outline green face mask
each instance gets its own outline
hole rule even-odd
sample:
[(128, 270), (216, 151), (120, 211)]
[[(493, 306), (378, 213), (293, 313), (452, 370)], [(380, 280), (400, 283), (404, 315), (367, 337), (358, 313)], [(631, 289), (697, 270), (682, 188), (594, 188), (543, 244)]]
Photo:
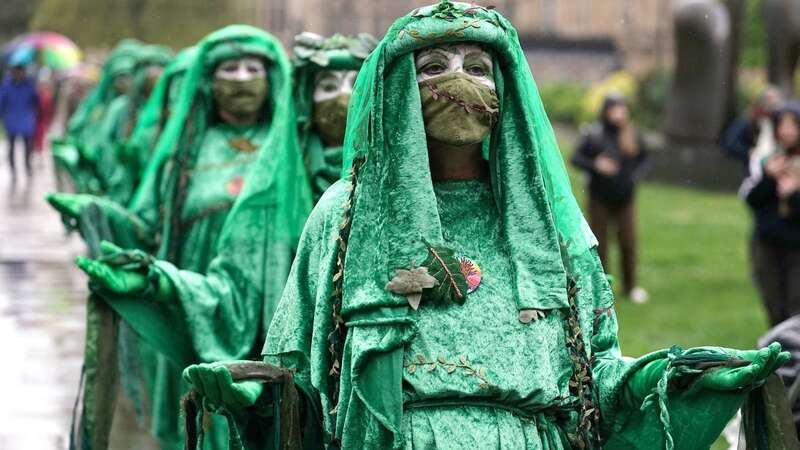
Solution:
[(347, 110), (351, 95), (347, 94), (313, 104), (314, 108), (312, 121), (326, 146), (333, 147), (343, 146), (343, 144), (346, 127), (347, 115)]
[(499, 112), (499, 102), (496, 91), (465, 74), (459, 73), (452, 73), (420, 82), (419, 87), (426, 133), (428, 137), (440, 142), (456, 146), (464, 146), (479, 143), (488, 135), (497, 120)]
[(234, 117), (242, 119), (250, 118), (258, 114), (262, 107), (267, 96), (268, 90), (268, 83), (266, 78), (261, 78), (244, 81), (227, 80), (223, 79), (215, 78), (212, 85), (213, 96), (218, 109)]

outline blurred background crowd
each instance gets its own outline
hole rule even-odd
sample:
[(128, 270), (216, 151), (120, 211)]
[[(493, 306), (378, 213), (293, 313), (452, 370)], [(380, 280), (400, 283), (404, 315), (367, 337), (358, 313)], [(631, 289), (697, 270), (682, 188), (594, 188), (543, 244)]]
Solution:
[[(800, 52), (800, 2), (789, 0), (497, 0), (491, 3), (515, 24), (549, 116), (554, 123), (575, 190), (600, 244), (600, 254), (617, 294), (623, 352), (631, 355), (677, 343), (688, 347), (712, 343), (731, 347), (752, 348), (769, 330), (799, 355), (800, 315), (800, 104), (792, 100), (800, 90), (800, 72), (795, 70)], [(51, 153), (48, 137), (60, 138), (86, 95), (100, 83), (108, 83), (106, 105), (119, 96), (143, 104), (174, 52), (194, 44), (210, 31), (232, 23), (250, 24), (271, 31), (289, 50), (297, 33), (310, 31), (324, 35), (369, 33), (379, 38), (394, 19), (431, 0), (5, 0), (0, 10), (0, 112), (7, 155), (2, 162), (9, 192), (32, 188), (40, 193), (51, 184), (33, 185), (38, 170), (49, 177), (54, 156), (56, 188), (65, 191), (91, 190), (66, 172), (70, 157)], [(133, 64), (109, 64), (124, 38), (150, 43), (151, 58), (141, 64), (137, 82)], [(120, 120), (114, 134), (122, 141), (133, 132), (131, 121)], [(797, 377), (793, 364), (783, 373), (790, 387)], [(7, 201), (4, 215), (27, 214)], [(10, 262), (0, 248), (0, 267)], [(7, 226), (2, 241), (16, 233)], [(15, 283), (15, 272), (4, 283)]]

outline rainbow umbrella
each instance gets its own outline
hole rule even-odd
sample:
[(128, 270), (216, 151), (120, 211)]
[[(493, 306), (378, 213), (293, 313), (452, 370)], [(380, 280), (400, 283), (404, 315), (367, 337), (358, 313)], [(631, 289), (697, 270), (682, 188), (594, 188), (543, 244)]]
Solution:
[(81, 52), (77, 45), (70, 39), (60, 34), (52, 32), (32, 32), (17, 37), (3, 48), (3, 59), (8, 63), (14, 60), (21, 62), (35, 62), (41, 65), (46, 66), (54, 70), (67, 70), (73, 68), (81, 62)]

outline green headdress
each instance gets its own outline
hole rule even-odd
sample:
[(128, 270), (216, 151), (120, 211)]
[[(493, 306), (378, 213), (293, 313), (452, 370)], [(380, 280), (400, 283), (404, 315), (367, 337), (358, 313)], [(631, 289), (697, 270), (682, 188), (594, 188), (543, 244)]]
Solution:
[[(505, 237), (514, 269), (515, 296), (519, 309), (549, 310), (567, 307), (564, 266), (560, 252), (560, 243), (567, 243), (570, 253), (580, 255), (596, 243), (574, 198), (558, 146), (515, 30), (507, 20), (495, 10), (445, 1), (437, 5), (416, 10), (396, 22), (362, 68), (351, 102), (345, 146), (345, 169), (356, 159), (363, 159), (353, 209), (353, 222), (346, 268), (344, 313), (381, 304), (397, 306), (405, 300), (383, 290), (388, 277), (398, 268), (425, 259), (426, 249), (422, 241), (441, 242), (442, 237), (428, 163), (426, 138), (414, 62), (414, 51), (428, 46), (451, 42), (476, 42), (495, 55), (495, 80), (500, 101), (500, 119), (488, 141), (492, 183), (496, 202), (503, 219)], [(385, 220), (399, 217), (404, 220)]]
[(356, 38), (337, 34), (327, 39), (312, 33), (305, 32), (295, 37), (295, 45), (293, 49), (294, 81), (294, 98), (298, 127), (299, 141), (315, 192), (322, 193), (328, 186), (327, 177), (315, 177), (332, 165), (340, 165), (341, 149), (333, 149), (337, 157), (326, 153), (321, 138), (313, 131), (312, 116), (314, 104), (313, 99), (316, 75), (323, 70), (359, 70), (369, 54), (377, 45), (377, 40), (369, 34), (361, 33)]
[(100, 79), (97, 86), (93, 89), (81, 103), (70, 119), (67, 130), (70, 138), (80, 140), (80, 135), (88, 124), (99, 119), (103, 112), (115, 95), (113, 91), (113, 81), (116, 76), (132, 73), (137, 53), (142, 44), (138, 41), (131, 39), (127, 39), (120, 42), (109, 55), (101, 70)]

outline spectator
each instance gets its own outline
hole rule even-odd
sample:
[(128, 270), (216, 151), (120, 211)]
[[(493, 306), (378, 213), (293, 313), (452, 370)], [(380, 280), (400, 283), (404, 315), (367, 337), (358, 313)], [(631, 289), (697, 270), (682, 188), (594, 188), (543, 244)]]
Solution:
[[(746, 167), (750, 159), (750, 155), (759, 142), (759, 137), (762, 130), (770, 132), (771, 128), (770, 117), (783, 101), (783, 96), (777, 87), (768, 87), (759, 97), (746, 116), (739, 118), (729, 125), (722, 137), (721, 148), (726, 155), (740, 161)], [(771, 138), (771, 133), (767, 137)], [(769, 143), (773, 143), (770, 138)]]
[(778, 147), (775, 153), (764, 160), (763, 169), (756, 172), (743, 184), (742, 194), (754, 212), (755, 228), (752, 243), (752, 260), (754, 277), (767, 311), (771, 325), (775, 325), (800, 312), (800, 103), (788, 103), (774, 117), (775, 137)]
[(45, 138), (52, 122), (54, 114), (53, 84), (51, 79), (41, 79), (38, 84), (37, 90), (39, 98), (38, 113), (34, 137), (34, 151), (40, 153), (43, 151)]
[(16, 180), (14, 151), (16, 138), (20, 138), (24, 141), (25, 153), (25, 164), (27, 176), (32, 176), (31, 157), (33, 142), (33, 137), (36, 125), (37, 111), (39, 100), (34, 81), (26, 75), (25, 65), (15, 65), (11, 67), (10, 76), (5, 79), (0, 86), (0, 115), (8, 137), (9, 161), (12, 174), (12, 183)]
[(635, 185), (647, 169), (647, 154), (643, 140), (631, 123), (625, 98), (618, 94), (610, 94), (604, 101), (600, 116), (600, 122), (589, 127), (584, 134), (572, 159), (574, 165), (588, 173), (589, 213), (590, 225), (598, 240), (598, 252), (605, 268), (609, 270), (607, 237), (609, 225), (616, 223), (618, 241), (621, 253), (624, 292), (634, 303), (646, 303), (649, 294), (636, 283), (636, 256)]

